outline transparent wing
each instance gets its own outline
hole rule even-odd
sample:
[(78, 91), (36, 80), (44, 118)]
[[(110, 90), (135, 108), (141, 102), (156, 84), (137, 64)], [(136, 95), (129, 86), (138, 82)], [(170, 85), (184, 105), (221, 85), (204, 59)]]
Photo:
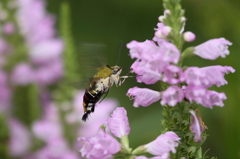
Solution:
[(67, 80), (65, 79), (63, 80), (65, 84), (70, 85), (78, 89), (83, 89), (87, 88), (90, 82), (94, 76), (98, 71), (97, 69), (102, 68), (105, 64), (106, 66), (106, 47), (104, 44), (92, 43), (81, 43), (77, 49), (77, 57), (78, 57), (77, 61), (79, 61), (78, 65), (76, 66), (78, 71), (77, 74), (73, 75), (70, 76), (72, 76), (71, 78)]

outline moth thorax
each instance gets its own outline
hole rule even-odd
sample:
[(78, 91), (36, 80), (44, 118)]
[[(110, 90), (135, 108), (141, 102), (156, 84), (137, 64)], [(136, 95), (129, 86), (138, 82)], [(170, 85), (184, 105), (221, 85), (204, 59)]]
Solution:
[(118, 74), (118, 75), (122, 72), (122, 68), (119, 66), (115, 66), (111, 67), (112, 71), (113, 76), (114, 75)]

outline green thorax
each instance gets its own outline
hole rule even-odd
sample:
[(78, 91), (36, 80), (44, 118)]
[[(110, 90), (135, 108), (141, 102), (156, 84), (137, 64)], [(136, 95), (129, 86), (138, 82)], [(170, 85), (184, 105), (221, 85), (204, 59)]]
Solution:
[(109, 68), (105, 66), (105, 67), (98, 72), (94, 77), (97, 78), (104, 78), (104, 79), (108, 77), (112, 74), (112, 69)]

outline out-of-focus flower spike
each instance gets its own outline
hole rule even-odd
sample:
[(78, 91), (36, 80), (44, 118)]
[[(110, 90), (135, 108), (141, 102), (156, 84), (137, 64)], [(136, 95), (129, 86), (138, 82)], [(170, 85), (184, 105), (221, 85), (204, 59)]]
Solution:
[(160, 100), (161, 96), (160, 98), (160, 93), (158, 91), (150, 90), (152, 89), (143, 88), (133, 87), (135, 88), (130, 88), (128, 91), (127, 96), (132, 97), (133, 97), (134, 101), (134, 102), (133, 106), (135, 107), (139, 107), (139, 105), (146, 106), (148, 106), (153, 103), (159, 100)]
[(200, 111), (198, 110), (195, 111), (193, 110), (188, 111), (191, 113), (190, 129), (190, 130), (194, 135), (194, 142), (201, 142), (202, 138), (201, 136), (203, 131), (206, 129), (207, 129), (207, 127), (202, 120), (202, 117), (200, 115)]
[(219, 38), (217, 39), (212, 39), (205, 42), (195, 47), (195, 51), (193, 53), (205, 59), (214, 60), (220, 56), (223, 58), (225, 58), (229, 53), (228, 46), (231, 45), (232, 45), (232, 43), (224, 38)]

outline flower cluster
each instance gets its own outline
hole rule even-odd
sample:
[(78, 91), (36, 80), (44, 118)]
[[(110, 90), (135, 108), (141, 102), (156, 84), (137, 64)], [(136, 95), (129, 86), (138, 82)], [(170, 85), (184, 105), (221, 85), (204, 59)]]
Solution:
[(146, 158), (145, 156), (139, 156), (137, 157), (135, 155), (147, 152), (156, 156), (153, 158), (169, 158), (169, 152), (177, 153), (175, 147), (177, 147), (180, 139), (174, 132), (167, 132), (158, 136), (155, 140), (145, 145), (140, 146), (131, 152), (131, 150), (129, 147), (128, 139), (127, 137), (130, 132), (130, 128), (127, 116), (127, 113), (125, 109), (121, 107), (117, 107), (112, 114), (112, 116), (105, 124), (106, 126), (114, 136), (121, 139), (121, 144), (114, 138), (101, 129), (99, 130), (97, 134), (89, 138), (81, 137), (77, 140), (81, 143), (80, 153), (82, 154), (82, 157), (94, 159), (108, 159), (113, 158), (113, 155), (121, 151), (122, 152), (129, 153), (137, 158), (141, 158), (141, 157)]
[[(54, 18), (50, 15), (46, 13), (45, 9), (45, 5), (43, 0), (18, 0), (18, 9), (16, 14), (16, 18), (18, 22), (21, 35), (24, 37), (28, 50), (28, 58), (31, 60), (28, 62), (24, 62), (18, 63), (15, 67), (13, 71), (11, 80), (16, 84), (25, 85), (31, 83), (37, 83), (41, 85), (47, 85), (52, 83), (59, 79), (62, 76), (63, 70), (61, 55), (63, 50), (63, 43), (61, 39), (55, 37), (55, 30), (53, 26), (55, 22)], [(21, 76), (24, 74), (26, 76)]]
[[(127, 95), (134, 98), (134, 102), (133, 106), (138, 107), (139, 105), (146, 106), (161, 99), (161, 105), (167, 104), (170, 106), (174, 106), (185, 98), (191, 102), (193, 101), (206, 107), (212, 108), (212, 106), (224, 106), (223, 102), (226, 98), (226, 94), (208, 90), (212, 85), (221, 86), (227, 84), (227, 82), (224, 78), (225, 74), (235, 71), (231, 66), (210, 66), (201, 68), (197, 67), (189, 67), (185, 69), (179, 67), (181, 61), (187, 53), (181, 54), (179, 49), (174, 44), (167, 40), (167, 36), (171, 33), (171, 28), (163, 23), (158, 23), (156, 31), (153, 40), (148, 40), (141, 42), (133, 41), (127, 44), (127, 46), (130, 50), (130, 54), (131, 58), (136, 58), (136, 60), (131, 67), (133, 72), (137, 74), (137, 81), (146, 83), (147, 84), (153, 84), (158, 81), (162, 81), (170, 85), (166, 90), (159, 92), (145, 88), (140, 88), (136, 87), (129, 89)], [(220, 56), (224, 57), (229, 54), (228, 47), (226, 47), (232, 43), (222, 37), (218, 39), (210, 40), (191, 49), (186, 49), (188, 54), (194, 54), (206, 59), (213, 60)], [(191, 32), (187, 32), (181, 35), (187, 41), (191, 41), (195, 39), (195, 35)], [(163, 19), (166, 15), (165, 15), (158, 19)], [(172, 13), (166, 11), (167, 15)]]

